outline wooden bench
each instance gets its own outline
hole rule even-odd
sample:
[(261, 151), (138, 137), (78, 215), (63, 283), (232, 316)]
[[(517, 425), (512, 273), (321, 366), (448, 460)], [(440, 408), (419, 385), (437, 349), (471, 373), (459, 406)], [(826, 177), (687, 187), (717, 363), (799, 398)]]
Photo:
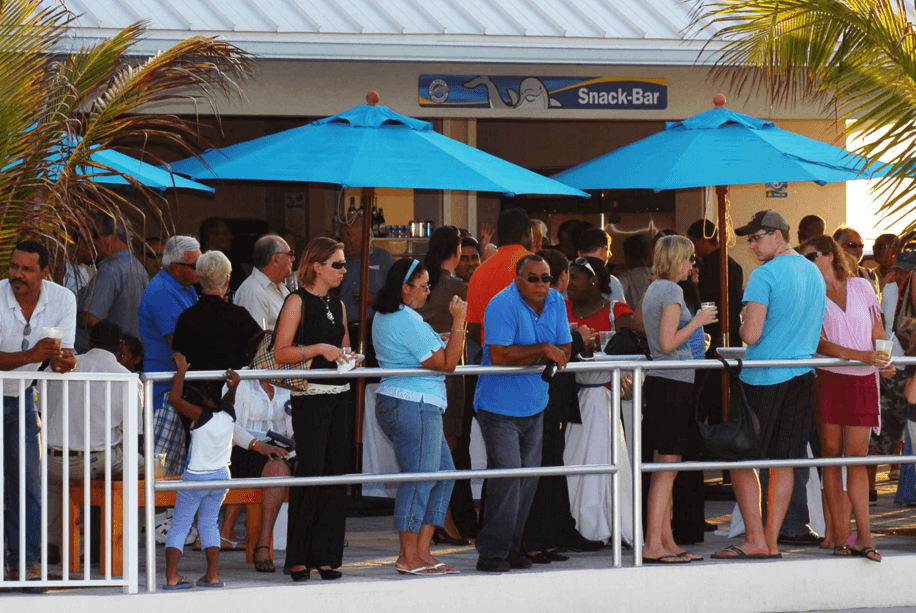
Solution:
[[(238, 488), (229, 490), (223, 504), (246, 504), (246, 563), (254, 563), (254, 554), (261, 523), (261, 489)], [(69, 564), (70, 572), (80, 572), (81, 537), (80, 532), (81, 515), (84, 503), (83, 480), (71, 480), (69, 502)], [(123, 576), (123, 507), (123, 481), (111, 481), (112, 524), (112, 576)], [(105, 480), (91, 480), (90, 485), (90, 507), (100, 507), (101, 516), (100, 529), (100, 567), (103, 573), (106, 566), (106, 557), (105, 546), (108, 529), (105, 519)], [(177, 491), (155, 492), (156, 507), (174, 507)], [(142, 478), (139, 482), (138, 504), (141, 509), (145, 506), (145, 484)], [(163, 480), (179, 480), (181, 476), (166, 476)], [(273, 560), (273, 545), (271, 541), (270, 559)]]

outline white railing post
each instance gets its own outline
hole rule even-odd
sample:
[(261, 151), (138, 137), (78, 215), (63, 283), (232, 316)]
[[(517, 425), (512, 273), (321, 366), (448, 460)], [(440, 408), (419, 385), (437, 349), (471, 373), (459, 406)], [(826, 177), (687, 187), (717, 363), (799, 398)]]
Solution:
[(154, 489), (156, 473), (154, 463), (153, 398), (154, 383), (150, 381), (144, 381), (143, 407), (144, 455), (145, 468), (144, 487), (146, 538), (146, 552), (147, 590), (151, 593), (156, 591), (156, 545), (154, 532), (155, 528), (155, 494)]
[(633, 542), (634, 566), (642, 566), (643, 531), (642, 520), (642, 448), (641, 435), (642, 427), (641, 420), (642, 398), (642, 367), (638, 365), (633, 369), (633, 397), (632, 404), (633, 416), (631, 437), (633, 437), (632, 441), (633, 455), (631, 459), (633, 470)]
[(139, 471), (137, 446), (138, 436), (138, 420), (140, 408), (138, 394), (140, 387), (139, 378), (134, 374), (131, 379), (122, 384), (123, 390), (123, 398), (121, 404), (123, 411), (122, 473), (124, 533), (124, 578), (126, 583), (123, 589), (125, 593), (134, 594), (138, 592), (139, 570), (138, 507), (139, 503), (138, 484), (138, 471)]
[(611, 454), (610, 463), (617, 468), (617, 471), (611, 474), (612, 498), (613, 515), (612, 520), (613, 566), (618, 569), (622, 564), (621, 539), (621, 517), (622, 513), (620, 503), (620, 456), (621, 436), (620, 432), (621, 402), (620, 396), (621, 376), (620, 368), (613, 368), (612, 375), (611, 416), (609, 433), (611, 444)]

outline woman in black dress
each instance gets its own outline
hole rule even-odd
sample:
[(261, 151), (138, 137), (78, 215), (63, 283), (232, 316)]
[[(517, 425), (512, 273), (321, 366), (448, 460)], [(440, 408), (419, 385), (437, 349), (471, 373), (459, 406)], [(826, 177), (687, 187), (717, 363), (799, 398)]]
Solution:
[[(312, 369), (336, 368), (336, 360), (348, 356), (342, 348), (350, 346), (344, 304), (328, 292), (339, 285), (345, 274), (343, 244), (324, 237), (314, 239), (307, 245), (298, 274), (301, 288), (288, 296), (279, 315), (275, 343), (275, 355), (277, 363), (286, 364), (312, 359)], [(348, 379), (321, 379), (309, 384), (309, 391), (292, 393), (292, 421), (298, 460), (295, 476), (301, 477), (345, 474), (350, 454), (350, 399)], [(346, 519), (345, 485), (290, 488), (286, 566), (295, 582), (310, 579), (310, 568), (317, 568), (322, 579), (338, 579), (342, 574), (336, 570), (342, 563)]]

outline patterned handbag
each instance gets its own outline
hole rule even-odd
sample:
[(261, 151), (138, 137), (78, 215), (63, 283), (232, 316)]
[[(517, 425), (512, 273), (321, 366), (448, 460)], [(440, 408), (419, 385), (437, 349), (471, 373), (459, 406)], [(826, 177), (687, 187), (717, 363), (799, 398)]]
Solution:
[[(251, 369), (274, 370), (287, 370), (292, 371), (309, 369), (313, 359), (287, 364), (277, 364), (274, 351), (274, 330), (266, 330), (251, 364)], [(293, 391), (308, 391), (308, 381), (304, 378), (269, 379), (268, 383)], [(300, 330), (303, 323), (303, 317), (300, 317)]]

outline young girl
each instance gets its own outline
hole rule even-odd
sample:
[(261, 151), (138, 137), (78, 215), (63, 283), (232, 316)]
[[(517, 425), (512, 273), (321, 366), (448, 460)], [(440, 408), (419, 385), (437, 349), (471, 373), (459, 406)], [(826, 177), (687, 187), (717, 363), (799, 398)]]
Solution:
[[(192, 420), (190, 461), (182, 477), (184, 481), (229, 480), (228, 465), (231, 453), (235, 416), (233, 404), (240, 377), (232, 369), (228, 370), (228, 391), (219, 403), (195, 387), (184, 388), (184, 380), (189, 364), (180, 352), (173, 355), (178, 370), (168, 400), (179, 412)], [(207, 573), (195, 583), (201, 587), (225, 587), (219, 579), (218, 562), (220, 547), (218, 520), (219, 509), (228, 490), (224, 489), (184, 490), (177, 493), (173, 522), (168, 533), (166, 548), (166, 589), (185, 589), (195, 585), (192, 581), (178, 575), (177, 564), (195, 514), (199, 510), (198, 526), (202, 545), (206, 552)]]

